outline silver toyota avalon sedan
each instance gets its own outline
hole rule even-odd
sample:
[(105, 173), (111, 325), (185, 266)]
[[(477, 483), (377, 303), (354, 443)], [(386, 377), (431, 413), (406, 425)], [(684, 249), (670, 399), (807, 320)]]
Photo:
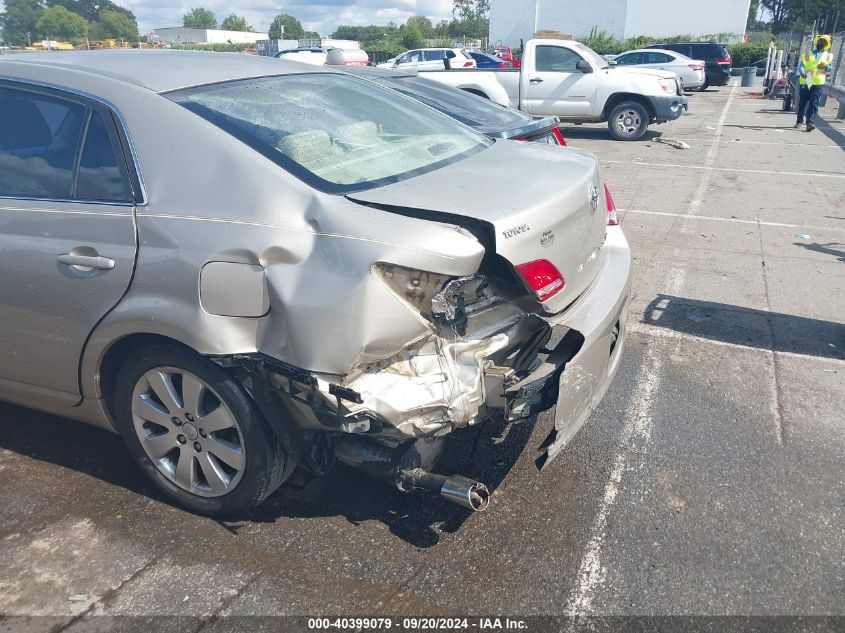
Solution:
[(630, 253), (594, 156), (580, 150), (489, 139), (429, 107), (374, 83), (336, 70), (235, 54), (152, 51), (96, 51), (3, 56), (0, 68), (0, 399), (116, 430), (147, 476), (172, 499), (193, 511), (211, 515), (238, 515), (261, 503), (298, 466), (319, 476), (341, 460), (406, 491), (423, 487), (477, 511), (488, 505), (489, 493), (482, 482), (432, 472), (445, 436), (496, 414), (513, 423), (550, 410), (556, 428), (543, 444), (541, 467), (571, 440), (604, 394), (617, 369), (623, 343), (629, 291)]

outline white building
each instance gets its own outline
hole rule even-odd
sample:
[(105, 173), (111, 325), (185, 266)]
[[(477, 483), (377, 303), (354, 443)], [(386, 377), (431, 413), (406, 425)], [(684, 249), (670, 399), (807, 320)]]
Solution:
[(621, 39), (644, 35), (656, 37), (667, 37), (679, 35), (701, 36), (726, 33), (744, 35), (751, 0), (710, 0), (704, 3), (687, 0), (491, 0), (490, 23), (490, 43), (518, 46), (521, 39), (528, 40), (536, 30), (552, 30), (578, 37), (585, 36), (595, 27)]
[(158, 40), (172, 44), (206, 43), (211, 44), (223, 44), (227, 43), (238, 44), (252, 44), (260, 40), (268, 40), (268, 33), (233, 31), (214, 29), (206, 29), (183, 27), (173, 27), (171, 28), (161, 28), (153, 30), (152, 35)]

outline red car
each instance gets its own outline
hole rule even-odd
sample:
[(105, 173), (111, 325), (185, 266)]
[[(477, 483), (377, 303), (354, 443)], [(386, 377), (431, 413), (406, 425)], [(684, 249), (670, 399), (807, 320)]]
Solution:
[(510, 62), (513, 68), (517, 69), (521, 68), (521, 59), (517, 57), (513, 54), (513, 50), (509, 47), (498, 47), (494, 50), (493, 54), (504, 61)]

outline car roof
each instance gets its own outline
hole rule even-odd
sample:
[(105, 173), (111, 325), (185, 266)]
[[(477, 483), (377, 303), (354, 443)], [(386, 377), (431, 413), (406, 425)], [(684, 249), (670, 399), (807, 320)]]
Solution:
[(654, 48), (648, 47), (650, 48), (633, 49), (622, 53), (617, 56), (619, 56), (630, 53), (647, 52), (662, 52), (667, 54), (676, 55), (683, 55), (683, 54), (673, 50), (669, 49)]
[(139, 86), (159, 93), (177, 89), (241, 79), (267, 76), (337, 71), (303, 63), (240, 53), (223, 53), (190, 51), (134, 50), (107, 50), (52, 52), (34, 52), (0, 56), (0, 76), (6, 63), (28, 70), (28, 78), (37, 79), (39, 68), (49, 67), (77, 71)]

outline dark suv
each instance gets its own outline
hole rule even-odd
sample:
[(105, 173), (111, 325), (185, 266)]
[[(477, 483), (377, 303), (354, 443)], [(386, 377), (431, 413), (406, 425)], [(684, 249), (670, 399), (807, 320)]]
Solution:
[(671, 50), (696, 60), (703, 60), (705, 64), (705, 82), (698, 90), (704, 90), (710, 86), (724, 86), (729, 82), (730, 74), (731, 58), (724, 44), (712, 42), (677, 42), (671, 43), (656, 44), (646, 47)]

